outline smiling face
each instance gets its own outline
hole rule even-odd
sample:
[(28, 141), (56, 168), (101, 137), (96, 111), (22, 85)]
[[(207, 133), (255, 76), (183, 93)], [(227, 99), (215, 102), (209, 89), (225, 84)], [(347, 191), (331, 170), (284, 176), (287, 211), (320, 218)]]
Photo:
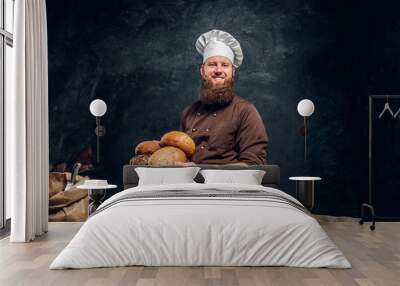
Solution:
[(214, 87), (222, 86), (231, 81), (234, 75), (234, 68), (230, 60), (223, 56), (214, 56), (207, 59), (200, 68), (200, 72), (202, 76), (203, 80), (211, 82)]
[(228, 58), (221, 56), (215, 56), (207, 59), (201, 67), (200, 71), (202, 78), (202, 83), (200, 91), (200, 100), (203, 104), (217, 106), (223, 106), (229, 104), (232, 100), (234, 96), (234, 74), (235, 70), (232, 64)]

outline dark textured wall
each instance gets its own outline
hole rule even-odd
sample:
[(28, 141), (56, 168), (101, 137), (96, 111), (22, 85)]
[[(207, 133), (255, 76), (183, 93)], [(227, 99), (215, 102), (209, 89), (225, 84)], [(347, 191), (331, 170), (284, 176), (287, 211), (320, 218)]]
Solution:
[[(259, 1), (237, 0), (207, 1), (94, 1), (48, 0), (49, 64), (50, 154), (51, 162), (67, 161), (74, 152), (95, 143), (94, 131), (95, 121), (87, 108), (93, 99), (100, 98), (106, 101), (108, 109), (103, 121), (108, 133), (102, 140), (103, 176), (113, 183), (121, 184), (122, 167), (132, 157), (134, 146), (142, 140), (159, 138), (165, 132), (179, 128), (180, 113), (185, 106), (196, 100), (200, 82), (199, 73), (200, 55), (195, 51), (194, 44), (200, 34), (214, 28), (228, 31), (240, 41), (244, 54), (244, 61), (237, 74), (236, 83), (237, 93), (254, 103), (265, 122), (270, 138), (268, 162), (281, 165), (283, 189), (292, 194), (295, 186), (286, 179), (293, 175), (316, 175), (324, 178), (317, 186), (316, 212), (345, 215), (358, 215), (359, 205), (366, 194), (367, 179), (367, 92), (389, 92), (398, 87), (399, 63), (399, 39), (396, 48), (392, 48), (392, 39), (398, 37), (399, 23), (390, 7), (377, 9), (368, 1), (308, 1), (292, 0)], [(314, 101), (317, 109), (311, 119), (309, 162), (303, 165), (303, 139), (297, 132), (303, 121), (296, 111), (297, 102), (304, 97)], [(396, 27), (385, 22), (396, 19)], [(387, 79), (387, 65), (392, 69), (388, 73), (393, 76)], [(372, 41), (384, 42), (384, 47)], [(387, 21), (387, 12), (393, 17)]]

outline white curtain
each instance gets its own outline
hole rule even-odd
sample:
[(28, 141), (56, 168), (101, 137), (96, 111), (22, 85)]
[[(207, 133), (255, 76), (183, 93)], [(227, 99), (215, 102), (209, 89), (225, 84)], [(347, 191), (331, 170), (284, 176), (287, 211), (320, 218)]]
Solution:
[(11, 214), (11, 231), (10, 242), (28, 242), (48, 231), (48, 171), (49, 167), (48, 158), (48, 73), (47, 50), (47, 29), (45, 0), (16, 0), (15, 4), (14, 33), (14, 53), (13, 92), (11, 97), (6, 98), (6, 187), (11, 188), (12, 209)]

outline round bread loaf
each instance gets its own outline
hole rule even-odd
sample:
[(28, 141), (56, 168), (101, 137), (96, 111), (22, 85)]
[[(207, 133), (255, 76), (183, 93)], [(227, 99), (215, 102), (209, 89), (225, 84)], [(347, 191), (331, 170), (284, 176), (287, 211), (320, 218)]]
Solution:
[(188, 162), (187, 157), (185, 153), (181, 150), (178, 148), (172, 146), (168, 146), (162, 148), (155, 152), (151, 155), (148, 161), (148, 164), (152, 166), (171, 166), (175, 164), (173, 163), (177, 161), (180, 162)]
[(142, 154), (144, 155), (137, 155), (131, 158), (130, 163), (132, 165), (148, 165), (148, 161), (151, 155), (147, 154)]
[(171, 146), (176, 147), (184, 151), (187, 156), (189, 157), (193, 155), (195, 151), (195, 144), (192, 138), (187, 134), (183, 132), (177, 131), (172, 131), (163, 135), (160, 142), (161, 146)]
[(161, 142), (156, 140), (152, 140), (150, 141), (144, 141), (138, 144), (135, 149), (135, 154), (138, 155), (142, 155), (146, 154), (150, 155), (161, 148), (159, 143)]

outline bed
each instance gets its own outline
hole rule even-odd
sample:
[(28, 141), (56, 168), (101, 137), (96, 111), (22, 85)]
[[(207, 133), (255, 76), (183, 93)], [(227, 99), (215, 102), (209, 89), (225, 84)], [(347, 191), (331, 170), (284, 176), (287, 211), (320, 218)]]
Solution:
[(275, 165), (260, 165), (251, 167), (203, 165), (201, 169), (256, 169), (266, 171), (260, 185), (202, 183), (203, 179), (200, 174), (195, 177), (196, 183), (143, 186), (138, 186), (138, 176), (134, 166), (124, 166), (123, 173), (124, 190), (105, 201), (94, 214), (90, 217), (71, 241), (52, 262), (49, 269), (111, 267), (135, 265), (154, 266), (277, 266), (351, 268), (350, 264), (343, 254), (330, 239), (320, 225), (296, 199), (279, 190), (280, 180), (279, 167)]

